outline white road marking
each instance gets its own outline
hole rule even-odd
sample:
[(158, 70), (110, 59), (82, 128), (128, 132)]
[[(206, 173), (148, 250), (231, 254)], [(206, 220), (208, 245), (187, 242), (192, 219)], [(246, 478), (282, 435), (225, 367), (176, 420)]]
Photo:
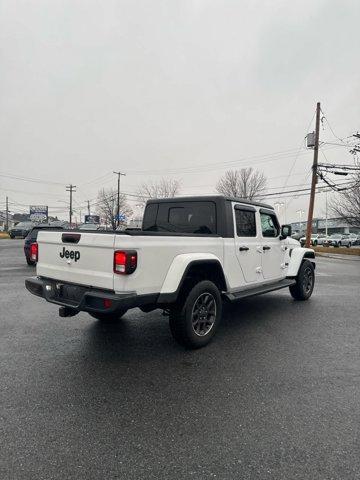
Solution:
[(2, 268), (1, 266), (0, 271), (14, 270), (18, 270), (26, 268), (25, 266), (18, 266), (14, 267), (8, 267)]

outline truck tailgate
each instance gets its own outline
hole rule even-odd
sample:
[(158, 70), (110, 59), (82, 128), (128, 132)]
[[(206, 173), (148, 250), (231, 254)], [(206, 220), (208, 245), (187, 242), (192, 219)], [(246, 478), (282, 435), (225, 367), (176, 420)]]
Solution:
[(39, 253), (37, 267), (37, 275), (63, 281), (112, 290), (114, 285), (113, 262), (113, 256), (115, 235), (110, 233), (98, 233), (62, 231), (51, 232), (49, 231), (40, 231), (38, 237)]

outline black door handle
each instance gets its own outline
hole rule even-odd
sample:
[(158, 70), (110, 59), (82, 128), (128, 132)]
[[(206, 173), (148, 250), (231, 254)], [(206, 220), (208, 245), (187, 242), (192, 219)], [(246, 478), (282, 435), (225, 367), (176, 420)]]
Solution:
[(272, 247), (266, 245), (264, 246), (263, 247), (264, 252), (266, 250), (270, 250), (271, 248)]
[(249, 247), (243, 246), (242, 245), (239, 249), (239, 251), (248, 251), (249, 249)]

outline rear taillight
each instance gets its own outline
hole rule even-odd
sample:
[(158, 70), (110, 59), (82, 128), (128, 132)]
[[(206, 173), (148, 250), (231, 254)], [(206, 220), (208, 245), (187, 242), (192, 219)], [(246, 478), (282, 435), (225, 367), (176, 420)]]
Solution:
[(37, 262), (38, 260), (38, 244), (39, 243), (35, 242), (30, 245), (30, 257), (32, 261)]
[(132, 274), (136, 270), (137, 266), (137, 251), (114, 251), (114, 266), (113, 271), (117, 274)]

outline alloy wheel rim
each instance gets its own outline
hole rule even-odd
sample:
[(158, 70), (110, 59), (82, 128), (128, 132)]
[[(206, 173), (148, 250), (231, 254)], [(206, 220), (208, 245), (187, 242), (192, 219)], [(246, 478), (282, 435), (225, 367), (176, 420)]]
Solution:
[(313, 272), (311, 268), (309, 267), (307, 267), (304, 272), (303, 283), (304, 290), (306, 294), (310, 293), (313, 287), (314, 279)]
[(212, 329), (214, 325), (216, 317), (217, 308), (216, 303), (214, 296), (210, 293), (206, 292), (201, 294), (196, 300), (193, 307), (192, 311), (191, 316), (192, 327), (195, 334), (199, 336), (204, 336), (208, 334)]

